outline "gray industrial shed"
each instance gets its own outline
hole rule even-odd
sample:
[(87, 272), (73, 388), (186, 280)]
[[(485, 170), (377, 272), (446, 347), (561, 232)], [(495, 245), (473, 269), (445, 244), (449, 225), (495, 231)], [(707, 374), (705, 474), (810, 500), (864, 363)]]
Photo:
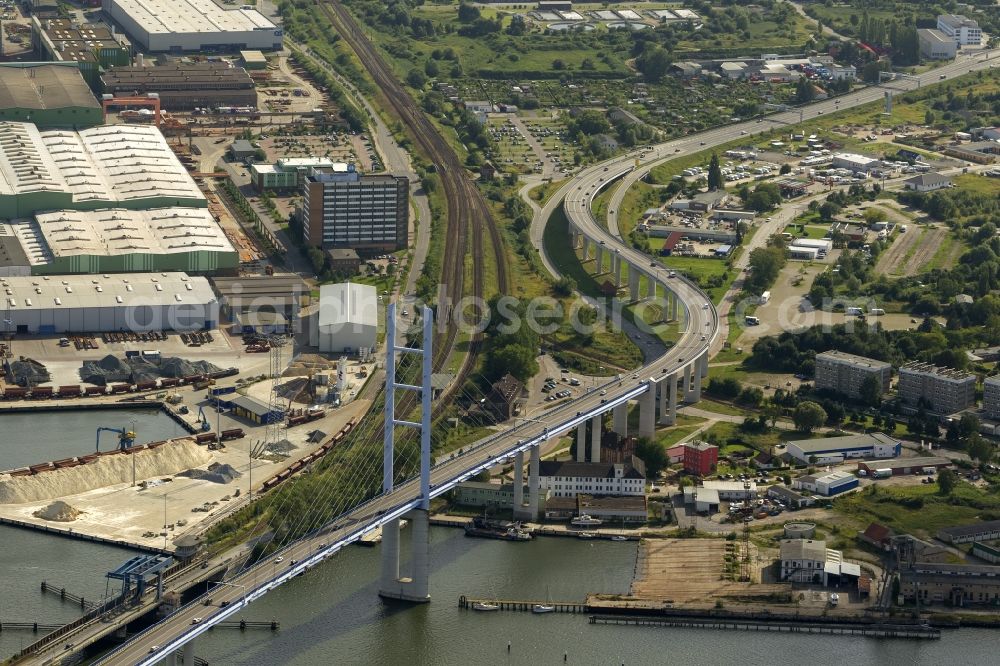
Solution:
[(73, 332), (148, 331), (174, 330), (190, 331), (214, 328), (218, 322), (218, 303), (207, 280), (202, 277), (191, 277), (183, 273), (9, 277), (0, 277), (0, 332), (26, 334), (57, 334)]

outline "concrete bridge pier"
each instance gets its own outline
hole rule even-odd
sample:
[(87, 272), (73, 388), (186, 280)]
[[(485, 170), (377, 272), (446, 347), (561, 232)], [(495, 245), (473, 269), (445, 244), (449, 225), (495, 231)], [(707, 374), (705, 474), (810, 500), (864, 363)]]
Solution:
[(647, 298), (652, 299), (656, 297), (656, 281), (652, 278), (647, 279)]
[(679, 312), (678, 311), (679, 307), (678, 302), (679, 300), (676, 294), (672, 294), (672, 304), (671, 321), (677, 321)]
[(167, 655), (163, 661), (164, 666), (178, 666), (178, 660), (176, 652), (172, 652), (168, 655)]
[(586, 462), (587, 437), (587, 422), (585, 421), (577, 426), (576, 456), (575, 458), (577, 462)]
[(603, 415), (596, 415), (591, 420), (591, 437), (590, 462), (600, 462), (601, 450), (602, 424)]
[(665, 381), (660, 383), (660, 416), (659, 423), (662, 425), (674, 425), (676, 421), (677, 383), (677, 374), (670, 374)]
[(604, 253), (604, 247), (598, 244), (595, 247), (595, 267), (594, 274), (597, 275), (604, 273), (603, 265)]
[(514, 458), (514, 476), (513, 503), (513, 509), (515, 513), (522, 509), (524, 504), (524, 452), (517, 452)]
[(707, 352), (699, 358), (700, 371), (700, 375), (702, 379), (707, 378), (709, 373), (709, 358)]
[(530, 520), (537, 521), (539, 516), (540, 457), (540, 446), (531, 447), (530, 453), (529, 472), (529, 501), (528, 510), (531, 516)]
[(182, 659), (184, 666), (194, 666), (195, 662), (195, 641), (191, 640), (183, 646), (182, 653)]
[(621, 267), (621, 259), (620, 255), (616, 253), (613, 257), (613, 261), (614, 283), (616, 287), (621, 287), (622, 282)]
[(590, 242), (587, 236), (581, 234), (582, 242), (582, 261), (586, 262), (589, 258), (589, 254)]
[(649, 390), (639, 397), (640, 405), (639, 433), (640, 437), (652, 439), (655, 435), (656, 407), (656, 383), (648, 380), (647, 385)]
[(691, 403), (695, 401), (693, 387), (694, 364), (689, 364), (684, 367), (683, 372), (684, 403)]
[(630, 295), (630, 302), (637, 302), (639, 299), (639, 290), (640, 284), (639, 271), (630, 265), (629, 268), (629, 274), (628, 278)]
[(628, 433), (627, 414), (628, 416), (628, 406), (626, 402), (614, 408), (613, 413), (613, 431), (618, 435), (622, 437), (626, 437)]

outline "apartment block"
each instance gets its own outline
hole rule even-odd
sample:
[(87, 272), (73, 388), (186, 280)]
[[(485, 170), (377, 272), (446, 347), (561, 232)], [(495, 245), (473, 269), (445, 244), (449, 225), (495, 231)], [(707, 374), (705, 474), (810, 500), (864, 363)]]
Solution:
[(892, 367), (890, 363), (833, 350), (817, 354), (815, 361), (815, 386), (819, 389), (831, 389), (855, 399), (859, 398), (861, 385), (868, 377), (873, 376), (878, 380), (882, 394), (888, 392), (890, 386)]
[(949, 14), (937, 16), (937, 29), (954, 40), (957, 46), (973, 45), (977, 46), (981, 44), (983, 35), (978, 22), (962, 15)]
[(983, 408), (986, 417), (992, 420), (1000, 420), (1000, 376), (987, 377), (984, 383)]
[(932, 411), (941, 414), (952, 414), (974, 406), (976, 378), (973, 374), (952, 369), (939, 367), (926, 363), (912, 362), (900, 367), (897, 385), (897, 392), (903, 403), (911, 407), (917, 407), (922, 398)]
[(390, 175), (362, 175), (349, 166), (348, 171), (341, 173), (331, 173), (314, 170), (305, 179), (303, 185), (303, 234), (307, 243), (324, 249), (350, 248), (363, 252), (387, 252), (405, 248), (408, 242), (409, 196), (409, 183), (407, 177)]

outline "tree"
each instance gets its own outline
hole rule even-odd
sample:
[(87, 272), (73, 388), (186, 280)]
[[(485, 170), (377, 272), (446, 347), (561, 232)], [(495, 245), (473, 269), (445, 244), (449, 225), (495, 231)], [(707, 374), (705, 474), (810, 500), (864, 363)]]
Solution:
[(779, 172), (780, 175), (786, 175), (790, 173), (792, 169), (791, 165), (789, 163), (785, 163), (780, 167)]
[(950, 495), (953, 491), (958, 482), (958, 478), (956, 473), (949, 469), (941, 469), (938, 474), (937, 481), (939, 492), (944, 495)]
[(724, 189), (724, 178), (721, 169), (717, 153), (713, 153), (710, 161), (707, 178), (708, 182), (708, 186), (710, 190)]
[(671, 65), (671, 59), (669, 54), (662, 46), (656, 45), (654, 46), (647, 46), (639, 57), (635, 61), (636, 67), (649, 82), (659, 82), (667, 73)]
[(411, 69), (406, 78), (407, 83), (413, 88), (418, 89), (422, 89), (426, 83), (426, 77), (424, 73), (417, 69)]
[(556, 296), (565, 298), (571, 296), (577, 287), (577, 283), (573, 278), (567, 277), (562, 277), (553, 283), (553, 292)]
[(481, 17), (481, 12), (477, 7), (463, 2), (459, 5), (458, 14), (457, 14), (459, 21), (466, 23), (473, 22)]
[(987, 463), (991, 461), (993, 457), (994, 451), (993, 445), (977, 433), (975, 433), (967, 439), (966, 450), (970, 457), (981, 463)]
[(826, 422), (827, 418), (827, 413), (819, 404), (811, 401), (802, 401), (795, 409), (792, 416), (793, 423), (799, 431), (809, 433)]
[(859, 396), (861, 401), (868, 406), (878, 408), (881, 402), (882, 389), (883, 389), (882, 383), (878, 377), (874, 375), (868, 375), (861, 383), (859, 387)]
[(815, 98), (815, 89), (811, 81), (803, 75), (799, 80), (796, 87), (795, 100), (798, 103), (802, 104), (810, 102)]
[(870, 225), (885, 221), (887, 218), (887, 214), (882, 210), (878, 208), (867, 208), (864, 212), (864, 220)]
[(647, 438), (640, 438), (636, 444), (635, 455), (645, 462), (647, 479), (653, 480), (658, 477), (660, 472), (669, 464), (669, 460), (666, 454), (664, 447), (660, 444)]
[(524, 35), (527, 30), (526, 22), (523, 15), (517, 14), (512, 17), (512, 19), (507, 29), (507, 34), (514, 36)]

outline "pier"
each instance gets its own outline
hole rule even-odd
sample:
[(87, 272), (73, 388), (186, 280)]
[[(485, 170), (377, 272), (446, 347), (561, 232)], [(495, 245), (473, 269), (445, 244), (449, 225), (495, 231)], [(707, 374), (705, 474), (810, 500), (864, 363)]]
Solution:
[(879, 638), (935, 639), (941, 638), (941, 630), (920, 624), (884, 624), (878, 623), (868, 624), (785, 622), (772, 622), (749, 620), (733, 620), (705, 618), (654, 617), (605, 615), (594, 615), (590, 617), (590, 624), (694, 628), (772, 632), (860, 636)]
[(522, 600), (499, 600), (466, 598), (463, 594), (459, 599), (459, 608), (471, 610), (474, 604), (489, 604), (499, 606), (500, 610), (507, 611), (532, 612), (532, 608), (537, 605), (551, 606), (556, 613), (587, 613), (589, 609), (585, 602), (563, 602), (538, 600), (534, 601)]

